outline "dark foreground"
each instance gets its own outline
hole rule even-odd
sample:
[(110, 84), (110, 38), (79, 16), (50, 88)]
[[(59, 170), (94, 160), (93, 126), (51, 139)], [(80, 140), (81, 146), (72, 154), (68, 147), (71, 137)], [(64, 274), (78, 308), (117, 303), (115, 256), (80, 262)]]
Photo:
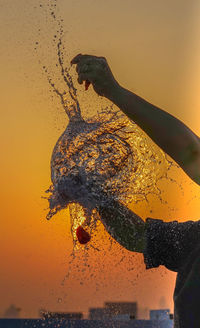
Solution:
[(0, 319), (0, 328), (173, 328), (173, 320), (138, 320), (122, 321), (118, 321), (88, 320), (52, 320), (36, 319)]

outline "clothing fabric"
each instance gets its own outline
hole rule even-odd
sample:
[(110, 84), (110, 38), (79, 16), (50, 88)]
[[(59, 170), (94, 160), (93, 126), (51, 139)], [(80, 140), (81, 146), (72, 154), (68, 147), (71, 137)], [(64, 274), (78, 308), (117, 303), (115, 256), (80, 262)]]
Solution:
[(146, 232), (146, 246), (143, 253), (144, 257), (144, 261), (147, 269), (155, 268), (161, 265), (163, 265), (171, 271), (177, 272), (176, 284), (173, 297), (174, 301), (174, 328), (200, 328), (200, 221), (190, 221), (179, 223), (178, 221), (166, 222), (156, 219), (147, 218), (146, 223), (147, 227)]

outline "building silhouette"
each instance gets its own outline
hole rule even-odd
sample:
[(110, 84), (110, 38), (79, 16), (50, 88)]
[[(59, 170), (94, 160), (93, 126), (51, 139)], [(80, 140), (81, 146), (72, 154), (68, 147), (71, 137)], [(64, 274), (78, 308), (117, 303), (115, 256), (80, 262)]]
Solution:
[(90, 308), (89, 311), (89, 319), (92, 320), (109, 320), (107, 319), (116, 320), (125, 320), (136, 319), (137, 317), (137, 302), (106, 302), (103, 308)]
[(92, 320), (108, 320), (110, 316), (110, 312), (109, 309), (103, 308), (90, 308), (89, 311), (89, 319)]
[(137, 302), (105, 302), (105, 308), (109, 310), (111, 315), (129, 315), (130, 319), (137, 319), (138, 315), (138, 309)]
[(46, 320), (47, 319), (65, 320), (79, 320), (83, 319), (83, 313), (81, 312), (53, 312), (42, 310), (40, 310), (40, 316), (41, 318)]
[(168, 309), (161, 309), (159, 310), (150, 310), (150, 320), (165, 320), (170, 318), (170, 310)]
[(83, 314), (80, 312), (51, 312), (44, 310), (40, 310), (40, 319), (0, 319), (0, 328), (48, 328), (112, 328), (173, 328), (173, 315), (169, 313), (169, 309), (150, 310), (150, 320), (137, 320), (137, 302), (106, 302), (102, 308), (93, 308), (89, 309), (89, 319), (83, 319)]

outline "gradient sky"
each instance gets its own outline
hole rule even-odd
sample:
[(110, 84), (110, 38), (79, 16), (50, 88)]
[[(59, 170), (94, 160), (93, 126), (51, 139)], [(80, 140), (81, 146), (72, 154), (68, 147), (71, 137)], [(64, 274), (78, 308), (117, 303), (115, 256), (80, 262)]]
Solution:
[[(1, 118), (0, 122), (1, 168), (0, 173), (1, 221), (0, 258), (1, 262), (0, 283), (0, 316), (12, 302), (22, 308), (22, 317), (37, 316), (40, 306), (49, 310), (80, 310), (86, 312), (89, 306), (102, 306), (104, 301), (138, 301), (141, 308), (159, 308), (161, 304), (161, 296), (165, 297), (167, 307), (173, 311), (173, 291), (176, 275), (164, 268), (145, 270), (142, 255), (129, 252), (116, 245), (110, 250), (106, 234), (100, 226), (95, 242), (100, 248), (99, 252), (92, 249), (87, 253), (80, 251), (73, 263), (69, 265), (72, 246), (68, 210), (64, 211), (48, 222), (45, 219), (48, 203), (41, 197), (50, 184), (50, 159), (53, 146), (67, 123), (67, 119), (57, 98), (50, 93), (47, 80), (42, 70), (42, 65), (49, 65), (53, 78), (59, 81), (59, 74), (53, 66), (56, 59), (55, 48), (52, 41), (56, 26), (49, 16), (48, 4), (54, 0), (8, 0), (0, 2), (0, 42), (1, 46), (0, 75), (1, 96), (0, 101)], [(87, 0), (83, 1), (57, 0), (57, 9), (63, 20), (65, 35), (64, 40), (67, 54), (66, 63), (78, 53), (89, 53), (106, 57), (116, 78), (120, 84), (174, 115), (186, 123), (195, 133), (200, 134), (199, 120), (200, 116), (200, 69), (199, 20), (200, 8), (198, 0), (189, 1), (185, 0), (139, 0)], [(168, 182), (163, 186), (163, 195), (172, 209), (160, 204), (158, 200), (153, 200), (150, 207), (147, 203), (131, 204), (134, 211), (144, 219), (148, 216), (168, 221), (173, 220), (185, 221), (189, 219), (198, 220), (200, 208), (199, 189), (182, 171), (177, 169), (172, 174), (182, 186), (182, 191), (176, 184)], [(99, 100), (91, 88), (86, 95), (82, 87), (78, 85), (79, 97), (84, 113), (90, 113), (99, 106)], [(63, 282), (70, 268), (70, 274)], [(39, 42), (35, 51), (36, 42)]]

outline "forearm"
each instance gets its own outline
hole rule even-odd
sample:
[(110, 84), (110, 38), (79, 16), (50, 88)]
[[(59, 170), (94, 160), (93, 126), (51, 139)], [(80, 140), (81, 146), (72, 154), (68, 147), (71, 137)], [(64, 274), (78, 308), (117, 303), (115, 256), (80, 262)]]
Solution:
[(106, 203), (110, 205), (102, 205), (98, 207), (99, 213), (102, 221), (106, 229), (113, 238), (121, 245), (127, 249), (131, 251), (142, 253), (145, 247), (145, 232), (146, 226), (144, 221), (138, 216), (133, 212), (120, 203), (113, 200)]
[(81, 84), (84, 81), (88, 81), (92, 84), (95, 91), (98, 94), (109, 99), (114, 103), (132, 120), (165, 152), (175, 160), (182, 168), (196, 183), (200, 184), (200, 142), (198, 137), (187, 127), (179, 120), (161, 109), (151, 104), (140, 97), (120, 86), (114, 77), (105, 58), (95, 56), (79, 54), (71, 60), (71, 64), (77, 64), (76, 68), (79, 76), (77, 81)]
[(109, 94), (108, 98), (114, 103), (132, 120), (166, 153), (170, 156), (185, 170), (188, 175), (190, 175), (187, 169), (199, 154), (199, 138), (184, 124), (179, 120), (170, 114), (146, 101), (140, 97), (116, 84)]

